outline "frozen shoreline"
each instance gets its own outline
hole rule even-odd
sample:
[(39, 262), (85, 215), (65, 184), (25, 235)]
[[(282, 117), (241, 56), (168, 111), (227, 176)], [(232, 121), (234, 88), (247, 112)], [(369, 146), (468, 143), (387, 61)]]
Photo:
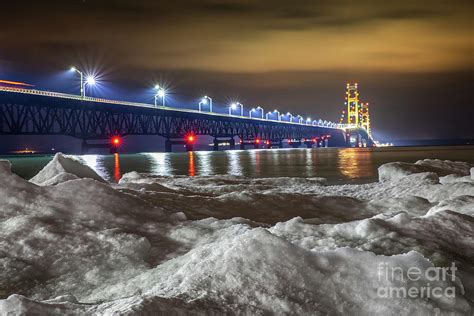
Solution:
[[(250, 178), (226, 176), (200, 177), (156, 177), (135, 173), (125, 174), (118, 185), (105, 184), (95, 172), (66, 157), (58, 156), (29, 182), (11, 173), (9, 162), (0, 161), (0, 259), (0, 313), (40, 312), (49, 314), (78, 313), (144, 313), (158, 310), (179, 313), (218, 313), (371, 314), (429, 314), (437, 311), (464, 314), (472, 313), (474, 297), (474, 168), (465, 163), (423, 159), (415, 164), (391, 163), (379, 168), (379, 182), (360, 185), (325, 185), (322, 178)], [(378, 270), (381, 263), (405, 269), (416, 267), (423, 271), (433, 267), (448, 267), (453, 261), (458, 269), (455, 280), (429, 282), (426, 278), (416, 281), (379, 279)], [(382, 298), (376, 289), (392, 286), (421, 288), (428, 283), (433, 287), (456, 288), (456, 297), (424, 298)]]

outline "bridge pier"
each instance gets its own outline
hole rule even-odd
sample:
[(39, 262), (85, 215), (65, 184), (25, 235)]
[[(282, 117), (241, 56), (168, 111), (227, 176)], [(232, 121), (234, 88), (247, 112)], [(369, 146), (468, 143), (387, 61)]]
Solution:
[(314, 145), (317, 144), (317, 139), (316, 141), (312, 140), (305, 140), (304, 143), (305, 144), (307, 148), (313, 148)]
[(241, 138), (240, 144), (240, 148), (241, 150), (245, 150), (245, 146), (253, 146), (254, 149), (259, 149), (262, 142), (260, 139), (250, 140), (242, 140)]
[(83, 139), (81, 145), (81, 154), (87, 154), (90, 149), (108, 149), (110, 154), (113, 154), (118, 153), (119, 145), (120, 144), (115, 144), (111, 143), (110, 139), (97, 139), (97, 141), (105, 141), (105, 143), (103, 142), (93, 143), (89, 143), (88, 144), (87, 139)]
[(295, 141), (289, 140), (288, 142), (290, 146), (290, 147), (295, 148), (299, 148), (301, 145), (301, 141)]
[(229, 146), (231, 150), (235, 149), (235, 142), (234, 138), (226, 139), (219, 139), (216, 137), (214, 137), (213, 144), (213, 149), (214, 151), (218, 151), (219, 149), (219, 145), (224, 144), (229, 144)]
[(185, 145), (186, 149), (186, 151), (193, 151), (193, 143), (185, 140), (186, 139), (173, 139), (167, 138), (165, 141), (165, 152), (172, 152), (172, 146), (175, 145)]

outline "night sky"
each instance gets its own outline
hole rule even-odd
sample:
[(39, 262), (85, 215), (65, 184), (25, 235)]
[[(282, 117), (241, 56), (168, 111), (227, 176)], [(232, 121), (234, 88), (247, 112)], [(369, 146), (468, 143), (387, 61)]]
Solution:
[(100, 76), (101, 84), (91, 93), (95, 96), (152, 103), (150, 88), (156, 83), (165, 84), (171, 93), (168, 105), (192, 107), (200, 96), (209, 93), (222, 108), (232, 100), (239, 100), (248, 108), (259, 105), (269, 110), (276, 108), (296, 114), (337, 121), (343, 108), (346, 82), (359, 82), (361, 99), (370, 102), (374, 137), (379, 140), (453, 138), (474, 138), (474, 39), (472, 18), (474, 6), (472, 1), (332, 1), (297, 1), (177, 0), (173, 1), (119, 0), (113, 1), (97, 0), (27, 1), (2, 2), (0, 13), (0, 78), (30, 83), (39, 89), (78, 93), (77, 77), (66, 71), (72, 64)]

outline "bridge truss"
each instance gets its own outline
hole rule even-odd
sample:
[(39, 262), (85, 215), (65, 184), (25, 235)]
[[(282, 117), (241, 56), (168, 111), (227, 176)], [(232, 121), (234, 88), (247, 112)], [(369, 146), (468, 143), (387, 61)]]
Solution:
[(138, 135), (158, 135), (168, 138), (183, 138), (190, 134), (197, 135), (208, 135), (216, 138), (238, 136), (242, 140), (264, 139), (271, 140), (296, 139), (298, 140), (316, 138), (329, 135), (337, 142), (337, 146), (344, 146), (345, 135), (342, 129), (252, 118), (194, 111), (165, 108), (156, 108), (146, 105), (96, 99), (81, 99), (74, 96), (70, 98), (66, 97), (0, 91), (0, 135), (65, 135), (80, 138), (85, 140), (109, 138), (115, 136)]

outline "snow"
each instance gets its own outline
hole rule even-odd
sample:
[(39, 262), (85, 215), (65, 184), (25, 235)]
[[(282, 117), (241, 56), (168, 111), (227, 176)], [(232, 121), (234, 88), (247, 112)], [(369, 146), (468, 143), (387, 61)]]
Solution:
[[(153, 176), (136, 172), (125, 174), (118, 184), (108, 184), (91, 169), (70, 157), (59, 154), (29, 182), (13, 174), (9, 162), (0, 160), (0, 314), (179, 314), (274, 314), (389, 315), (472, 314), (474, 298), (474, 168), (463, 162), (424, 160), (412, 164), (391, 163), (379, 167), (380, 182), (357, 185), (327, 185), (322, 178), (251, 178), (227, 176), (173, 177)], [(455, 297), (445, 294), (440, 297), (381, 297), (378, 291), (387, 287), (420, 288), (429, 284), (442, 290), (455, 289)], [(431, 269), (449, 267), (453, 262), (457, 268), (456, 275), (445, 280), (429, 280), (425, 274), (417, 281), (407, 279), (406, 271), (413, 267), (425, 273)], [(394, 280), (380, 277), (379, 270), (382, 265), (403, 270), (403, 274)]]
[(455, 177), (468, 176), (470, 172), (470, 164), (463, 162), (455, 162), (446, 160), (432, 159), (423, 159), (425, 160), (420, 160), (414, 163), (394, 162), (385, 164), (379, 167), (379, 181), (392, 181), (401, 179), (409, 175), (417, 173), (424, 173), (429, 172), (434, 173), (439, 176), (446, 176), (450, 175)]
[(30, 180), (33, 183), (40, 185), (53, 185), (75, 179), (82, 178), (90, 178), (102, 182), (106, 182), (95, 171), (71, 157), (67, 157), (61, 153), (57, 153), (51, 162), (44, 167), (39, 173)]

